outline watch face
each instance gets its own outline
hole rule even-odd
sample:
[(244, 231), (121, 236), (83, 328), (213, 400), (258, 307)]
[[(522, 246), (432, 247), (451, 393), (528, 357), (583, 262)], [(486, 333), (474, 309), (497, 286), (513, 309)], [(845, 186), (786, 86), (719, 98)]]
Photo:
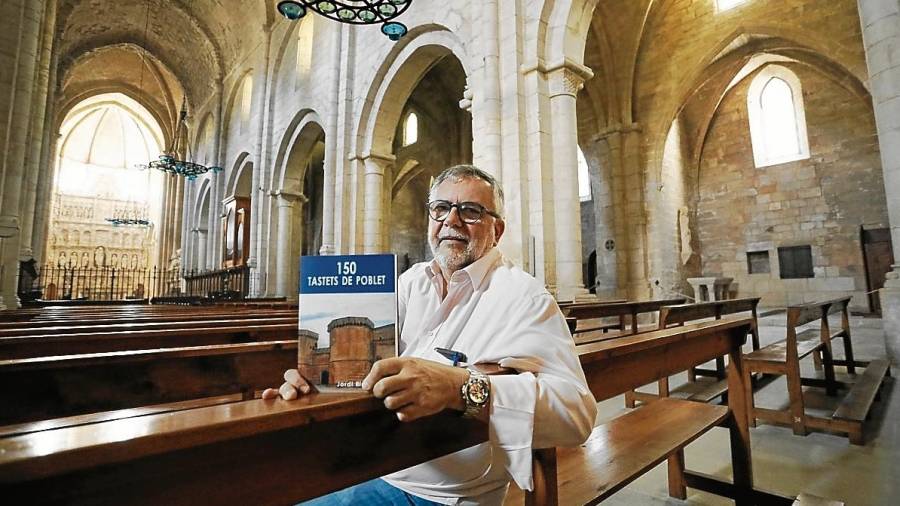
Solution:
[(489, 392), (488, 385), (486, 381), (479, 379), (469, 382), (467, 394), (471, 402), (477, 404), (484, 404), (488, 401)]

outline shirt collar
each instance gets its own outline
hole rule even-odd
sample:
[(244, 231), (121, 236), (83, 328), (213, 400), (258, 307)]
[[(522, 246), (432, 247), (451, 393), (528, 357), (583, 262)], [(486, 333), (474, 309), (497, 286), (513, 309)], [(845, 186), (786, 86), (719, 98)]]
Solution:
[[(474, 290), (478, 290), (485, 279), (491, 271), (502, 255), (498, 249), (495, 247), (490, 249), (487, 253), (473, 263), (457, 272), (465, 273), (469, 278), (472, 284)], [(436, 260), (432, 259), (426, 270), (427, 274), (432, 278), (440, 275), (440, 266)]]

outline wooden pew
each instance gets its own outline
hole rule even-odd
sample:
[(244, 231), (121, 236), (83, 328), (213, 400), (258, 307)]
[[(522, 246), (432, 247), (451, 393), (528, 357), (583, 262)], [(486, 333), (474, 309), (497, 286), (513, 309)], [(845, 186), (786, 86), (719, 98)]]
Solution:
[(10, 334), (19, 335), (16, 331), (36, 329), (46, 327), (56, 327), (86, 325), (128, 324), (145, 323), (182, 322), (210, 320), (226, 318), (230, 319), (239, 318), (243, 320), (261, 320), (272, 318), (297, 317), (297, 310), (259, 311), (241, 311), (227, 310), (223, 311), (197, 311), (185, 313), (174, 312), (155, 315), (142, 315), (138, 316), (124, 315), (106, 315), (77, 318), (63, 318), (44, 320), (34, 320), (22, 322), (0, 322), (0, 331), (10, 331)]
[(0, 425), (81, 414), (236, 393), (251, 399), (255, 391), (281, 383), (283, 371), (296, 365), (298, 346), (296, 338), (291, 340), (102, 353), (10, 360), (0, 360)]
[[(725, 316), (747, 313), (751, 320), (750, 331), (752, 350), (760, 349), (757, 308), (761, 298), (754, 298), (733, 299), (689, 304), (682, 304), (667, 306), (660, 308), (658, 328), (663, 329), (709, 319), (718, 320)], [(694, 383), (697, 375), (714, 377), (718, 380), (690, 394), (688, 399), (700, 402), (708, 402), (727, 394), (728, 389), (726, 380), (724, 357), (717, 357), (715, 370), (692, 368), (688, 370), (688, 381)], [(634, 408), (636, 401), (645, 402), (670, 395), (669, 378), (665, 377), (657, 382), (658, 394), (634, 391), (626, 392), (626, 407)]]
[[(669, 494), (684, 500), (687, 486), (734, 499), (737, 504), (792, 504), (792, 499), (754, 489), (747, 409), (744, 368), (741, 349), (753, 323), (745, 319), (687, 325), (578, 346), (579, 356), (591, 391), (599, 402), (666, 376), (728, 354), (728, 382), (735, 394), (729, 395), (728, 406), (716, 406), (670, 398), (662, 399), (632, 411), (596, 428), (586, 444), (576, 448), (537, 450), (535, 456), (536, 490), (526, 494), (525, 504), (595, 504), (607, 498), (664, 460), (669, 460)], [(728, 426), (731, 441), (733, 482), (725, 482), (717, 478), (684, 469), (683, 448), (717, 424)], [(567, 479), (558, 479), (558, 472)]]
[(488, 425), (447, 412), (410, 423), (402, 423), (369, 394), (356, 392), (339, 394), (313, 394), (291, 402), (257, 400), (45, 430), (0, 439), (0, 485), (5, 499), (17, 504), (20, 497), (30, 505), (64, 504), (198, 505), (294, 504), (488, 441)]
[[(31, 503), (102, 504), (231, 504), (296, 503), (488, 440), (487, 426), (446, 412), (411, 424), (402, 424), (376, 400), (364, 393), (321, 393), (290, 402), (257, 400), (183, 411), (111, 418), (75, 425), (59, 425), (34, 429), (21, 426), (0, 441), (0, 484), (6, 497), (28, 497)], [(614, 438), (614, 467), (589, 455), (583, 462), (610, 472), (614, 481), (602, 481), (601, 493), (606, 497), (658, 459), (703, 431), (696, 428), (722, 422), (728, 424), (732, 437), (733, 484), (718, 482), (699, 473), (685, 472), (675, 486), (691, 486), (738, 498), (738, 503), (791, 504), (789, 499), (754, 490), (745, 403), (739, 393), (730, 397), (729, 408), (669, 399), (655, 404), (672, 407), (671, 423), (661, 427), (657, 420), (639, 425), (625, 418), (611, 431), (597, 431), (582, 451), (590, 452), (602, 447), (599, 436)], [(721, 353), (736, 354), (728, 367), (736, 392), (743, 392), (739, 348), (746, 338), (749, 321), (729, 321), (659, 331), (578, 347), (592, 393), (602, 400), (654, 379), (655, 371), (680, 370)], [(577, 495), (587, 490), (596, 496), (597, 484), (582, 487), (589, 479), (584, 468), (568, 475), (572, 482), (561, 481), (557, 496), (556, 451), (540, 450), (536, 452), (535, 494), (530, 494), (531, 504), (582, 504)], [(560, 469), (569, 462), (560, 449)], [(668, 441), (655, 442), (659, 430)], [(633, 412), (647, 415), (649, 406)]]
[(26, 336), (0, 337), (0, 359), (4, 360), (121, 351), (237, 343), (259, 341), (296, 339), (297, 333), (297, 322), (288, 320), (282, 323), (251, 325), (241, 322), (227, 326), (210, 326), (182, 328), (178, 325), (155, 329), (107, 331), (97, 328), (88, 328), (92, 331), (54, 335), (49, 334)]
[(253, 320), (250, 324), (245, 318), (229, 315), (210, 318), (162, 320), (150, 319), (146, 321), (131, 323), (122, 323), (116, 320), (108, 320), (98, 324), (67, 324), (51, 326), (35, 326), (20, 328), (0, 328), (0, 338), (7, 337), (20, 337), (46, 335), (57, 336), (64, 334), (72, 334), (90, 332), (115, 332), (172, 329), (183, 329), (220, 326), (225, 327), (239, 325), (271, 325), (292, 323), (296, 326), (299, 318), (295, 314)]
[[(844, 297), (839, 299), (788, 307), (786, 339), (772, 344), (745, 356), (745, 374), (757, 372), (786, 376), (788, 387), (789, 407), (784, 411), (755, 407), (752, 392), (748, 390), (750, 423), (755, 426), (757, 420), (791, 426), (795, 434), (806, 435), (810, 429), (814, 429), (846, 433), (851, 443), (859, 445), (864, 444), (863, 425), (871, 406), (876, 399), (884, 377), (890, 375), (890, 362), (886, 359), (859, 361), (854, 358), (851, 340), (848, 305), (851, 297)], [(803, 390), (804, 385), (825, 388), (828, 395), (834, 396), (840, 388), (850, 389), (830, 418), (806, 414)], [(801, 377), (800, 361), (806, 357), (820, 354), (825, 379)], [(845, 360), (833, 360), (832, 341), (838, 338), (843, 340)], [(835, 380), (834, 365), (844, 366), (852, 379), (848, 382)], [(841, 325), (837, 332), (831, 333), (828, 314), (841, 313)], [(798, 332), (798, 327), (816, 321), (820, 323), (820, 328)], [(856, 368), (866, 368), (861, 375), (856, 375)]]
[[(568, 306), (563, 311), (567, 318), (575, 318), (578, 323), (573, 334), (576, 344), (583, 344), (640, 332), (639, 323), (639, 315), (658, 312), (662, 307), (683, 303), (685, 299), (668, 299), (663, 300), (581, 304)], [(603, 323), (602, 318), (618, 317), (618, 323)], [(630, 319), (630, 327), (626, 327), (626, 317)]]

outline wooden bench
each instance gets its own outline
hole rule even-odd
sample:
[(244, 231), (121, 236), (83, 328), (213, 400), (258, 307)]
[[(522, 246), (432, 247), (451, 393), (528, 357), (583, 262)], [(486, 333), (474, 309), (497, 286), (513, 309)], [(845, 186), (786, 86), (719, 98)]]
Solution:
[[(580, 304), (567, 306), (563, 311), (567, 318), (575, 318), (577, 322), (576, 328), (573, 334), (576, 344), (580, 344), (614, 338), (624, 335), (635, 334), (641, 331), (639, 324), (639, 315), (658, 312), (662, 307), (683, 303), (685, 299), (668, 299), (664, 300)], [(610, 323), (602, 320), (610, 318), (618, 318), (618, 322)], [(626, 318), (629, 323), (626, 327)]]
[[(751, 323), (750, 333), (752, 350), (760, 349), (757, 308), (761, 298), (756, 297), (697, 303), (672, 305), (660, 308), (658, 328), (663, 329), (705, 320), (720, 320), (725, 316), (734, 315), (749, 316)], [(690, 386), (687, 399), (702, 402), (709, 402), (727, 394), (728, 386), (726, 381), (724, 355), (715, 359), (716, 366), (714, 370), (695, 368), (688, 369), (688, 379)], [(636, 401), (646, 402), (671, 395), (669, 377), (664, 377), (657, 382), (657, 394), (632, 390), (626, 393), (625, 400), (627, 407), (635, 407)], [(713, 377), (715, 381), (699, 385), (694, 384), (697, 375)]]
[(0, 331), (7, 335), (22, 335), (22, 331), (36, 331), (40, 328), (51, 327), (147, 323), (180, 322), (188, 322), (221, 319), (259, 320), (270, 318), (283, 318), (290, 317), (297, 318), (297, 311), (237, 311), (227, 310), (225, 311), (195, 312), (181, 313), (174, 312), (155, 315), (127, 316), (108, 315), (74, 319), (69, 318), (63, 319), (35, 320), (20, 322), (0, 322)]
[[(787, 380), (789, 405), (787, 409), (779, 410), (755, 407), (751, 390), (748, 394), (750, 405), (750, 423), (755, 426), (757, 420), (790, 425), (796, 435), (807, 435), (810, 429), (814, 429), (846, 433), (852, 444), (864, 444), (862, 428), (872, 404), (876, 398), (884, 377), (890, 375), (890, 362), (886, 359), (859, 361), (854, 358), (851, 340), (848, 305), (850, 296), (833, 300), (788, 307), (786, 339), (769, 345), (747, 355), (745, 373), (749, 375), (755, 372), (785, 376)], [(836, 396), (838, 389), (849, 389), (831, 417), (814, 416), (806, 413), (803, 390), (803, 385), (824, 388), (829, 396)], [(809, 356), (819, 356), (825, 379), (801, 377), (800, 361)], [(842, 337), (845, 359), (834, 361), (832, 353), (832, 340)], [(835, 313), (841, 313), (840, 331), (831, 333), (828, 316)], [(852, 381), (838, 381), (835, 376), (834, 365), (844, 366)], [(819, 329), (808, 329), (798, 333), (798, 327), (817, 321), (821, 324)], [(866, 368), (861, 377), (856, 374), (857, 368)]]
[(109, 331), (100, 330), (57, 335), (51, 334), (11, 337), (0, 337), (0, 359), (6, 360), (53, 356), (164, 348), (278, 340), (297, 339), (297, 323), (289, 320), (283, 323), (271, 324), (249, 325), (245, 323), (227, 326), (208, 326), (192, 328), (166, 327), (157, 329)]
[(313, 394), (292, 402), (256, 400), (58, 428), (0, 438), (0, 488), (10, 504), (63, 504), (198, 505), (294, 504), (488, 441), (488, 425), (447, 412), (405, 424), (368, 393)]
[[(753, 324), (747, 319), (695, 324), (640, 334), (577, 347), (590, 389), (597, 400), (602, 401), (663, 376), (669, 375), (723, 355), (728, 355), (728, 381), (735, 394), (729, 396), (728, 406), (717, 406), (670, 398), (660, 399), (595, 428), (586, 445), (576, 448), (537, 450), (535, 457), (535, 490), (526, 494), (525, 504), (597, 504), (665, 460), (669, 463), (669, 492), (672, 497), (686, 499), (686, 486), (733, 498), (737, 504), (760, 504), (791, 505), (792, 499), (754, 489), (747, 411), (741, 348)], [(727, 425), (731, 438), (733, 482), (726, 482), (711, 476), (685, 470), (683, 448), (716, 425)], [(558, 479), (558, 472), (562, 472), (563, 480)]]
[(0, 360), (0, 425), (88, 413), (237, 393), (251, 399), (255, 391), (281, 383), (282, 371), (296, 366), (298, 346), (297, 339), (292, 340), (103, 353), (8, 360)]
[(227, 327), (239, 325), (251, 326), (260, 324), (264, 325), (287, 324), (291, 323), (297, 326), (298, 322), (297, 314), (259, 319), (255, 319), (254, 323), (249, 323), (245, 318), (225, 317), (219, 316), (214, 318), (186, 320), (178, 319), (167, 321), (161, 321), (154, 319), (140, 322), (122, 323), (112, 320), (97, 324), (84, 325), (80, 324), (71, 324), (51, 326), (35, 326), (28, 328), (0, 328), (0, 338), (7, 337), (21, 337), (45, 335), (56, 336), (67, 334), (109, 332), (141, 331), (175, 329), (185, 329), (205, 327)]

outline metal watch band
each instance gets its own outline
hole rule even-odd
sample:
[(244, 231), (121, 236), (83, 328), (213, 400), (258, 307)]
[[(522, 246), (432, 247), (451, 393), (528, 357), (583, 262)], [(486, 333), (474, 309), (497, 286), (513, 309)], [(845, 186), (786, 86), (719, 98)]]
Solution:
[[(471, 369), (467, 369), (469, 373), (468, 380), (461, 386), (461, 396), (466, 406), (463, 416), (468, 418), (475, 417), (488, 405), (490, 397), (490, 382), (487, 376), (477, 370)], [(484, 398), (484, 402), (480, 403), (474, 402), (469, 394), (470, 389), (476, 385), (486, 390), (486, 394)]]

